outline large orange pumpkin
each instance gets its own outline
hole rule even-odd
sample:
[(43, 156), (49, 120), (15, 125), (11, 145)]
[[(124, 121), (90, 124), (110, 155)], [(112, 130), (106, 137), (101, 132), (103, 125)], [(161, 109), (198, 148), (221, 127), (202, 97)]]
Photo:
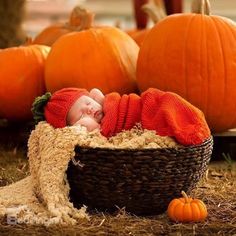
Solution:
[(84, 8), (84, 11), (80, 11), (81, 7), (76, 6), (71, 12), (69, 17), (69, 21), (65, 23), (56, 23), (47, 27), (44, 29), (37, 35), (35, 37), (30, 44), (40, 44), (50, 46), (61, 36), (74, 31), (80, 30), (80, 27), (84, 18), (84, 15), (80, 13), (82, 13), (86, 14), (86, 10)]
[(235, 24), (229, 19), (214, 15), (210, 15), (210, 8), (209, 1), (195, 0), (193, 6), (196, 13), (174, 14), (169, 16), (157, 23), (145, 39), (141, 48), (138, 59), (137, 68), (137, 82), (140, 90), (143, 91), (150, 87), (155, 87), (167, 91), (171, 91), (177, 93), (196, 106), (201, 109), (204, 113), (212, 131), (222, 131), (236, 127), (236, 29)]
[(128, 93), (136, 91), (136, 65), (139, 48), (135, 42), (125, 33), (114, 27), (103, 27), (91, 28), (85, 27), (86, 29), (79, 32), (74, 32), (63, 36), (54, 43), (47, 59), (45, 69), (45, 75), (46, 87), (48, 91), (53, 92), (64, 87), (79, 87), (89, 89), (96, 87), (106, 93), (114, 91), (122, 93)]
[(45, 93), (44, 72), (44, 64), (50, 48), (46, 46), (40, 45), (32, 45), (30, 46), (26, 46), (14, 47), (0, 50), (0, 118), (5, 118), (11, 120), (26, 120), (32, 118), (31, 109), (32, 103), (36, 97), (44, 93)]

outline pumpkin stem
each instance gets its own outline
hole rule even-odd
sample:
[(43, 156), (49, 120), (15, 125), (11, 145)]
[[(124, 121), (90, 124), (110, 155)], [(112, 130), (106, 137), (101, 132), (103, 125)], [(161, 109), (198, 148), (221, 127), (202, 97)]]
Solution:
[(83, 30), (91, 28), (93, 23), (94, 17), (95, 14), (80, 6), (75, 6), (70, 15), (69, 22), (67, 25), (68, 28), (72, 28), (72, 30), (80, 31)]
[(159, 10), (161, 17), (161, 19), (166, 17), (167, 15), (164, 2), (162, 1), (164, 0), (153, 0), (155, 8), (158, 10)]
[(182, 189), (181, 193), (182, 195), (185, 199), (186, 203), (188, 202), (188, 196)]
[(44, 108), (50, 99), (51, 98), (51, 94), (52, 93), (48, 92), (43, 95), (35, 98), (35, 99), (32, 105), (31, 112), (32, 110), (34, 120), (36, 124), (41, 121), (45, 120), (44, 112)]
[(205, 15), (210, 15), (210, 13), (211, 9), (209, 0), (193, 0), (192, 3), (191, 10), (192, 8), (192, 13), (200, 14)]
[(164, 5), (162, 0), (155, 0), (154, 3), (154, 4), (149, 3), (145, 4), (142, 6), (142, 10), (150, 17), (154, 24), (155, 24), (167, 16)]

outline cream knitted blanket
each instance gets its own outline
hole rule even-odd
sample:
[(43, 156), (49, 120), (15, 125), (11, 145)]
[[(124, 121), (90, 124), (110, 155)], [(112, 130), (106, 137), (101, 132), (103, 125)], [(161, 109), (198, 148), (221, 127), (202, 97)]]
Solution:
[(82, 219), (89, 219), (85, 206), (77, 210), (69, 200), (69, 187), (66, 176), (66, 171), (69, 161), (75, 156), (74, 149), (76, 145), (87, 147), (134, 148), (138, 148), (178, 147), (172, 138), (156, 136), (153, 131), (141, 131), (137, 128), (130, 131), (123, 132), (108, 140), (97, 131), (88, 133), (83, 127), (67, 127), (60, 129), (55, 129), (45, 122), (40, 122), (31, 133), (28, 143), (28, 154), (30, 170), (30, 175), (22, 180), (5, 187), (0, 187), (0, 216), (5, 216), (11, 220), (15, 220), (19, 223), (40, 224), (46, 225), (55, 224), (76, 224)]

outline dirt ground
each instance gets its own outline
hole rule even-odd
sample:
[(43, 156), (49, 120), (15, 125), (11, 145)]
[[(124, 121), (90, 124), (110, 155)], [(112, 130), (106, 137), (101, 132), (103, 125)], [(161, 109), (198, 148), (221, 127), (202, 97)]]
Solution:
[[(20, 224), (16, 225), (9, 225), (5, 218), (0, 219), (0, 235), (75, 235), (82, 236), (93, 235), (100, 236), (104, 235), (145, 236), (163, 235), (178, 236), (185, 235), (189, 236), (194, 235), (215, 235), (236, 236), (236, 162), (229, 157), (224, 156), (221, 161), (211, 161), (208, 171), (197, 187), (192, 193), (192, 197), (200, 198), (206, 203), (209, 215), (205, 221), (201, 223), (192, 223), (184, 224), (171, 222), (165, 213), (161, 215), (148, 217), (139, 217), (131, 215), (123, 209), (118, 209), (116, 213), (112, 215), (105, 213), (99, 212), (91, 214), (90, 221), (85, 220), (73, 227), (56, 227), (32, 226)], [(4, 186), (17, 181), (29, 175), (28, 165), (26, 151), (26, 142), (12, 142), (20, 138), (12, 133), (10, 139), (6, 136), (0, 135), (0, 186)]]

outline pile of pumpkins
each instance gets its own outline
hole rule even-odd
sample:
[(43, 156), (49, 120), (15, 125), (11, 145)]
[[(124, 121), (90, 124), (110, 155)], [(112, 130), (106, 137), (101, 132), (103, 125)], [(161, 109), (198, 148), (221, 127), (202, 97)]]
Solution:
[(22, 46), (0, 50), (0, 118), (5, 118), (11, 120), (26, 120), (32, 118), (31, 109), (32, 103), (36, 97), (43, 94), (47, 91), (53, 92), (64, 87), (82, 87), (88, 89), (96, 87), (102, 90), (105, 94), (116, 91), (122, 94), (135, 92), (140, 93), (150, 87), (154, 87), (166, 91), (175, 92), (203, 111), (210, 127), (213, 132), (218, 132), (236, 127), (236, 26), (234, 22), (224, 17), (210, 15), (210, 7), (209, 0), (193, 0), (192, 13), (180, 13), (167, 16), (154, 25), (146, 34), (140, 46), (125, 32), (114, 27), (93, 25), (94, 14), (78, 6), (73, 10), (67, 23), (53, 25), (43, 31), (33, 40)]

